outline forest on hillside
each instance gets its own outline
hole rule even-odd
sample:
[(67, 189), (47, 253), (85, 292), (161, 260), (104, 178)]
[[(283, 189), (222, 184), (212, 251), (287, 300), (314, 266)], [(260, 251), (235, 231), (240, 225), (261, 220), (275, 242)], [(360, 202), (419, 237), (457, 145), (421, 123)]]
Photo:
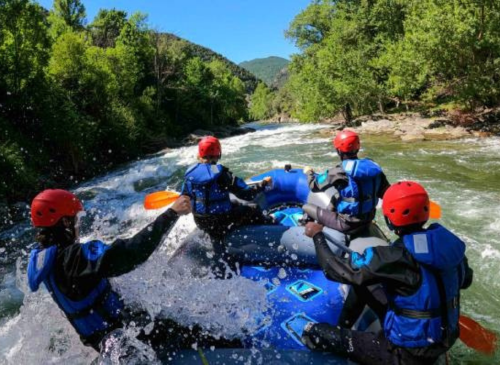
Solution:
[(0, 0), (0, 169), (2, 176), (0, 183), (0, 202), (26, 201), (41, 188), (65, 185), (99, 173), (116, 164), (163, 148), (168, 140), (198, 128), (209, 128), (215, 125), (232, 125), (247, 119), (246, 93), (254, 90), (257, 81), (251, 74), (205, 48), (197, 46), (172, 35), (159, 33), (148, 26), (146, 15), (140, 13), (128, 14), (123, 11), (102, 9), (92, 21), (87, 20), (84, 6), (80, 0), (55, 0), (51, 11), (45, 9), (33, 0)]
[(266, 83), (266, 85), (272, 87), (275, 80), (279, 73), (289, 64), (288, 60), (280, 57), (273, 56), (265, 58), (261, 58), (243, 62), (240, 63), (239, 66), (249, 71), (255, 75), (260, 79)]
[(306, 9), (295, 17), (286, 33), (302, 52), (293, 57), (289, 69), (289, 80), (279, 91), (272, 91), (263, 84), (258, 85), (252, 98), (250, 114), (253, 119), (263, 119), (279, 113), (285, 113), (302, 121), (315, 121), (330, 118), (341, 112), (347, 120), (358, 115), (391, 110), (449, 110), (471, 111), (481, 108), (498, 106), (500, 99), (500, 0), (314, 0)]

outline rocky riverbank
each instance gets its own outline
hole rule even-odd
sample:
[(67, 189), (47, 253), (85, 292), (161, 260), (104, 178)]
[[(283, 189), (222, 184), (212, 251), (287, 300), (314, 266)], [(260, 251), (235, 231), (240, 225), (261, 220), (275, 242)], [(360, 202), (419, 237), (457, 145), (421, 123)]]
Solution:
[(500, 135), (500, 110), (488, 110), (481, 113), (471, 114), (453, 113), (436, 116), (428, 116), (417, 113), (381, 114), (376, 114), (368, 116), (363, 116), (355, 119), (350, 123), (346, 123), (340, 120), (336, 120), (331, 123), (336, 127), (329, 129), (325, 129), (321, 133), (326, 135), (335, 134), (337, 130), (341, 129), (347, 126), (362, 134), (371, 135), (391, 135), (405, 142), (424, 141), (433, 141), (457, 139), (468, 137), (485, 137), (495, 135)]

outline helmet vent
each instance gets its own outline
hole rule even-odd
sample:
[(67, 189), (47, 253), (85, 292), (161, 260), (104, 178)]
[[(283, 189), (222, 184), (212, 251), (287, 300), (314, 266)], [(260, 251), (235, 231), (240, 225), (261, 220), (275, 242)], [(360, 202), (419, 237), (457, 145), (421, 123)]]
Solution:
[(393, 207), (390, 211), (390, 213), (395, 213), (395, 209)]
[(56, 213), (56, 210), (53, 208), (49, 208), (49, 211), (52, 213)]
[(43, 215), (42, 212), (38, 211), (35, 213), (39, 216), (42, 216)]
[(410, 211), (410, 209), (405, 209), (407, 210), (404, 210), (402, 214), (404, 215), (402, 216), (406, 216), (409, 215)]

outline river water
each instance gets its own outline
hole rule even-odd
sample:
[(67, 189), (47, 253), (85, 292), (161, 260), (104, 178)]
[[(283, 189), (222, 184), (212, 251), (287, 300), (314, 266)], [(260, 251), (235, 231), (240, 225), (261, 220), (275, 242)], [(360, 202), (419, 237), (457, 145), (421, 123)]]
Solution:
[[(476, 278), (471, 288), (462, 294), (462, 312), (500, 334), (500, 138), (477, 139), (473, 138), (455, 141), (404, 143), (387, 137), (371, 136), (363, 139), (362, 155), (371, 157), (382, 166), (391, 182), (401, 179), (412, 179), (423, 183), (433, 199), (443, 207), (442, 223), (460, 236), (467, 244), (467, 254)], [(192, 217), (182, 217), (154, 255), (138, 269), (112, 281), (127, 302), (142, 306), (153, 316), (169, 316), (185, 324), (198, 323), (216, 333), (223, 333), (229, 337), (237, 337), (244, 329), (253, 330), (253, 319), (266, 308), (264, 289), (245, 279), (236, 278), (211, 286), (212, 278), (193, 278), (179, 267), (165, 267), (166, 259), (194, 227)], [(89, 364), (98, 354), (80, 344), (79, 339), (46, 292), (29, 293), (26, 281), (26, 262), (34, 234), (28, 221), (0, 234), (0, 364)], [(196, 160), (196, 147), (186, 147), (158, 154), (150, 158), (132, 163), (77, 187), (75, 191), (84, 201), (86, 212), (82, 232), (82, 241), (92, 238), (110, 242), (116, 238), (130, 236), (152, 221), (160, 212), (146, 212), (141, 206), (146, 193), (163, 189), (179, 189), (185, 169)], [(272, 168), (283, 167), (287, 162), (297, 167), (309, 165), (320, 171), (338, 162), (329, 139), (319, 132), (325, 125), (258, 125), (256, 133), (223, 139), (223, 163), (240, 176), (247, 177)], [(452, 350), (452, 363), (500, 363), (500, 353), (493, 359), (483, 357), (458, 342)], [(379, 214), (377, 220), (384, 226)]]

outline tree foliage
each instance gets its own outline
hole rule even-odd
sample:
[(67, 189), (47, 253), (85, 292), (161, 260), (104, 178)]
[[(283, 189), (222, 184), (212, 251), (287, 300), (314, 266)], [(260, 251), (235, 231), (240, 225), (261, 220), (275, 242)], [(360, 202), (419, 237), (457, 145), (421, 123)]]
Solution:
[(263, 81), (269, 86), (273, 86), (273, 83), (281, 71), (289, 64), (289, 60), (279, 57), (271, 56), (271, 57), (256, 59), (250, 61), (246, 61), (239, 64), (239, 66), (249, 71)]
[(498, 105), (500, 85), (500, 2), (493, 0), (336, 0), (316, 0), (293, 20), (287, 34), (302, 51), (292, 59), (288, 84), (293, 95), (293, 114), (306, 122), (331, 116), (350, 107), (356, 114), (369, 113), (402, 103), (406, 105), (424, 105), (431, 106), (450, 101), (467, 108)]
[(80, 0), (55, 0), (53, 9), (48, 12), (32, 0), (0, 0), (0, 168), (3, 172), (0, 184), (0, 199), (27, 199), (41, 188), (91, 176), (114, 164), (163, 147), (167, 140), (195, 129), (213, 125), (234, 124), (246, 119), (246, 86), (231, 70), (227, 63), (217, 57), (203, 59), (196, 56), (189, 42), (150, 30), (145, 14), (135, 13), (130, 15), (120, 10), (101, 10), (90, 24), (86, 27), (85, 10)]

